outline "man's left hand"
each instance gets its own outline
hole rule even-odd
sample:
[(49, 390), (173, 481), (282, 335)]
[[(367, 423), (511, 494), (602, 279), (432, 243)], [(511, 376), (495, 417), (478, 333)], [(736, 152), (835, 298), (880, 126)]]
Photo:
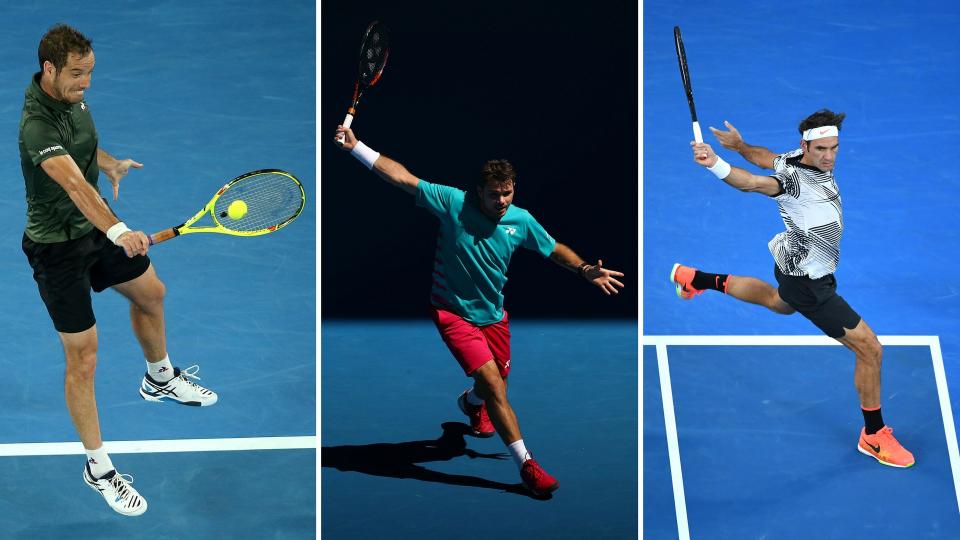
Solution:
[(585, 279), (597, 286), (607, 295), (620, 293), (618, 288), (624, 288), (623, 284), (615, 278), (621, 278), (625, 275), (618, 271), (608, 269), (602, 267), (602, 260), (598, 260), (597, 264), (586, 267), (584, 274)]
[(108, 176), (113, 188), (113, 199), (117, 200), (119, 192), (119, 184), (122, 178), (128, 173), (130, 168), (140, 168), (144, 166), (142, 164), (131, 159), (124, 159), (122, 160), (115, 160), (113, 164), (107, 168), (103, 168), (103, 172)]

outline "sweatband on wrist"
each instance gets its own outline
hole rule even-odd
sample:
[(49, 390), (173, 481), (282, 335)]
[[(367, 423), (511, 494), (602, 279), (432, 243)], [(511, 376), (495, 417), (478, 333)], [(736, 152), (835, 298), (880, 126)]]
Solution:
[(372, 170), (374, 162), (379, 158), (380, 153), (375, 151), (360, 141), (359, 140), (351, 151), (351, 154), (368, 168)]
[(109, 228), (106, 232), (106, 236), (112, 243), (116, 244), (119, 237), (123, 234), (131, 231), (122, 221), (115, 224)]
[(715, 164), (706, 168), (718, 178), (722, 180), (723, 179), (730, 175), (732, 169), (730, 165), (721, 158), (722, 157), (717, 156), (717, 160)]

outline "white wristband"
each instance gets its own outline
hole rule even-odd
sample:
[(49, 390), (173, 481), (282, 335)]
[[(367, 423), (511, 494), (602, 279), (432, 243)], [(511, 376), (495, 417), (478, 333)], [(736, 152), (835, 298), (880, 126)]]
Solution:
[(116, 244), (119, 237), (123, 234), (131, 230), (122, 221), (115, 224), (109, 228), (106, 232), (106, 236), (112, 243)]
[(379, 158), (380, 153), (375, 151), (360, 141), (359, 140), (351, 151), (351, 154), (368, 168), (372, 170), (374, 162)]
[(730, 165), (721, 158), (722, 157), (717, 156), (717, 160), (715, 164), (707, 168), (710, 172), (714, 174), (718, 179), (723, 179), (730, 175), (732, 169)]

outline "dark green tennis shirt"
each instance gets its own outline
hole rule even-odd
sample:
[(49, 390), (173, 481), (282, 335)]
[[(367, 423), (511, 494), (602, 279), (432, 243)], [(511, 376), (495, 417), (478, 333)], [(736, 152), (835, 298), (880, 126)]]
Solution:
[(98, 191), (99, 168), (97, 162), (98, 137), (89, 108), (85, 102), (71, 104), (58, 101), (46, 94), (39, 85), (40, 74), (36, 73), (26, 91), (21, 120), (19, 126), (19, 148), (26, 193), (27, 213), (26, 236), (36, 243), (60, 242), (79, 237), (89, 232), (94, 226), (83, 215), (62, 187), (46, 174), (40, 164), (45, 160), (57, 155), (71, 155), (87, 181)]

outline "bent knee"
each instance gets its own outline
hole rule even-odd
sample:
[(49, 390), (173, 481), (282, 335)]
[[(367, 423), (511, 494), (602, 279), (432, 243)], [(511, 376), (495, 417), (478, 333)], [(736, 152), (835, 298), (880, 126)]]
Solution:
[(484, 399), (495, 397), (505, 396), (506, 391), (506, 385), (504, 380), (501, 376), (495, 360), (491, 360), (486, 363), (477, 369), (471, 374), (475, 380), (477, 388)]

